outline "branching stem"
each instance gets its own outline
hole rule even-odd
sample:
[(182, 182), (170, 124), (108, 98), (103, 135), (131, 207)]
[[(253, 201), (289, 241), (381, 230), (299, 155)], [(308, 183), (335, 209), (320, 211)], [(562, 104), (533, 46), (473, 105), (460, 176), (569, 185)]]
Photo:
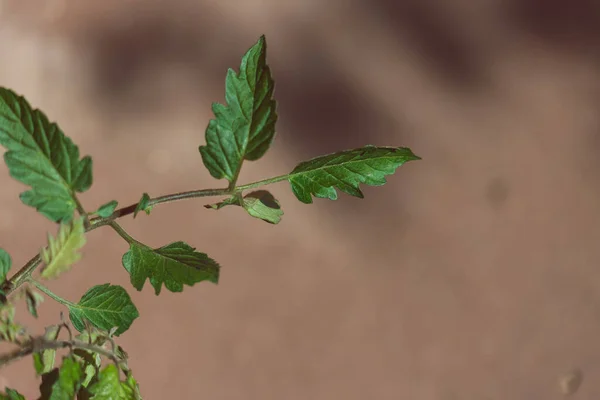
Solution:
[[(202, 197), (225, 196), (241, 191), (278, 182), (287, 179), (289, 175), (283, 175), (271, 178), (231, 188), (231, 187), (220, 189), (206, 189), (189, 191), (160, 196), (149, 200), (148, 206), (152, 206), (182, 200)], [(106, 225), (110, 225), (126, 240), (131, 244), (130, 240), (135, 240), (124, 231), (118, 224), (112, 224), (117, 219), (134, 213), (138, 203), (133, 204), (116, 210), (108, 217), (95, 217), (90, 220), (77, 199), (77, 207), (78, 211), (85, 219), (85, 231), (87, 232)], [(2, 284), (0, 288), (7, 296), (12, 293), (24, 283), (30, 279), (32, 273), (42, 261), (39, 253), (32, 258), (9, 279)]]

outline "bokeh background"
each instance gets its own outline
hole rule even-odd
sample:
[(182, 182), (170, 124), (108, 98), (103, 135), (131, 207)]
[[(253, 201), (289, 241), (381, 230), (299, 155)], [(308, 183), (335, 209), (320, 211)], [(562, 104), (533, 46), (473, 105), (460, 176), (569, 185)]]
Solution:
[[(111, 281), (127, 287), (142, 315), (119, 341), (132, 356), (131, 363), (145, 399), (444, 399), (561, 399), (558, 379), (578, 367), (586, 376), (576, 398), (592, 399), (600, 397), (600, 113), (600, 2), (593, 0), (556, 1), (552, 0), (329, 0), (159, 1), (1, 0), (0, 7), (0, 84), (17, 90), (56, 121), (94, 161), (95, 184), (81, 199), (89, 209), (115, 198), (123, 205), (137, 201), (145, 190), (154, 196), (188, 189), (222, 186), (205, 171), (198, 153), (213, 101), (223, 101), (225, 69), (239, 66), (240, 56), (265, 33), (279, 108), (278, 136), (270, 152), (260, 162), (246, 163), (240, 183), (288, 172), (303, 159), (365, 144), (408, 146), (424, 159), (401, 167), (383, 188), (364, 188), (365, 200), (341, 196), (338, 201), (318, 200), (311, 207), (298, 202), (284, 182), (269, 188), (282, 202), (286, 214), (278, 227), (251, 218), (238, 209), (205, 210), (205, 198), (157, 207), (151, 215), (121, 221), (134, 237), (155, 247), (183, 239), (223, 264), (220, 285), (201, 284), (178, 294), (133, 290), (119, 261), (128, 246), (108, 228), (90, 233), (83, 260), (65, 277), (49, 286), (75, 302), (90, 286)], [(17, 200), (24, 186), (10, 179), (6, 170), (0, 176), (0, 246), (10, 252), (17, 267), (26, 262), (56, 228)], [(30, 361), (24, 360), (0, 371), (2, 382), (35, 398), (37, 386)], [(37, 327), (58, 322), (61, 308), (47, 300), (36, 323), (21, 313), (22, 320)]]

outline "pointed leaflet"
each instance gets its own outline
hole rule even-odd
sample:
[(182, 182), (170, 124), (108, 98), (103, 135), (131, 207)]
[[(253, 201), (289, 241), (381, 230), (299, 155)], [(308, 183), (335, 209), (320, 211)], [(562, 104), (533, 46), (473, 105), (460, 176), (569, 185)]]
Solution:
[(262, 157), (268, 149), (273, 140), (275, 133), (275, 124), (277, 120), (276, 107), (276, 101), (272, 97), (274, 89), (274, 82), (271, 76), (270, 69), (266, 63), (266, 44), (265, 37), (261, 36), (257, 43), (243, 56), (239, 74), (229, 68), (226, 79), (226, 92), (225, 97), (227, 105), (214, 103), (212, 108), (216, 118), (210, 121), (205, 134), (207, 144), (199, 147), (203, 162), (206, 167), (214, 178), (219, 179), (225, 178), (230, 182), (236, 181), (243, 160), (256, 160)]
[(100, 206), (96, 212), (96, 214), (103, 218), (107, 218), (110, 217), (116, 208), (118, 204), (117, 200), (113, 200)]
[(0, 283), (4, 282), (5, 281), (12, 264), (12, 261), (10, 255), (4, 250), (0, 248)]
[(143, 193), (143, 194), (134, 211), (133, 218), (135, 218), (140, 211), (144, 210), (148, 216), (153, 206), (149, 206), (150, 197), (147, 193)]
[(56, 240), (48, 233), (48, 240), (49, 246), (41, 250), (41, 256), (42, 260), (46, 265), (42, 271), (41, 276), (46, 279), (53, 279), (69, 269), (73, 264), (81, 259), (81, 253), (79, 252), (86, 242), (85, 231), (83, 224), (83, 218), (79, 217), (68, 223), (61, 223)]
[(385, 176), (394, 173), (397, 168), (406, 162), (421, 159), (408, 148), (378, 147), (368, 145), (362, 148), (335, 153), (315, 158), (300, 164), (289, 174), (287, 178), (291, 185), (294, 195), (303, 203), (312, 203), (312, 196), (337, 200), (336, 188), (352, 196), (362, 198), (363, 194), (358, 185), (362, 183), (373, 186), (380, 186), (386, 183)]
[(157, 249), (153, 249), (136, 243), (132, 243), (129, 251), (123, 255), (122, 262), (125, 269), (129, 272), (132, 285), (140, 292), (148, 278), (155, 290), (156, 296), (160, 293), (162, 285), (172, 292), (182, 292), (184, 285), (192, 286), (196, 283), (207, 280), (214, 283), (218, 282), (220, 265), (204, 253), (196, 252), (194, 248), (183, 242), (179, 241)]
[(40, 110), (34, 110), (26, 100), (9, 89), (0, 87), (0, 144), (8, 150), (3, 156), (12, 177), (32, 188), (20, 194), (22, 202), (37, 209), (41, 213), (53, 221), (57, 222), (64, 219), (70, 219), (76, 207), (75, 192), (86, 192), (92, 184), (92, 160), (88, 155), (79, 160), (79, 148), (61, 130), (55, 123), (51, 123)]
[(27, 307), (30, 314), (36, 318), (38, 318), (37, 308), (38, 308), (40, 304), (44, 301), (44, 297), (38, 292), (30, 288), (26, 288), (25, 292), (26, 300)]
[(89, 321), (93, 325), (98, 328), (104, 330), (109, 330), (114, 327), (118, 328), (115, 333), (117, 336), (128, 330), (132, 323), (139, 315), (138, 310), (132, 302), (127, 292), (121, 286), (106, 284), (95, 286), (88, 290), (77, 304), (68, 305), (70, 317), (74, 327), (81, 332), (85, 327), (84, 319)]

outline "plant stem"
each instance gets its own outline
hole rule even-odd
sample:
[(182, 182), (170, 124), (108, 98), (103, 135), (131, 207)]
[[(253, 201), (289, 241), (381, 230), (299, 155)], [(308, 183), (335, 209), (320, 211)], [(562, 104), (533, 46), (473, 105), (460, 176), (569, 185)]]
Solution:
[(0, 356), (0, 368), (5, 366), (10, 363), (18, 360), (33, 353), (40, 352), (44, 350), (68, 348), (76, 348), (86, 350), (97, 353), (112, 360), (116, 364), (118, 365), (119, 361), (118, 357), (113, 353), (99, 346), (77, 340), (50, 340), (42, 336), (32, 338), (21, 347), (9, 353)]
[[(289, 175), (287, 174), (231, 188), (217, 189), (206, 189), (189, 191), (160, 196), (149, 200), (148, 205), (150, 206), (172, 202), (187, 199), (216, 196), (225, 196), (233, 194), (235, 192), (253, 188), (278, 182), (287, 179)], [(4, 282), (0, 287), (6, 296), (12, 293), (25, 282), (30, 279), (32, 273), (42, 261), (39, 253), (32, 258), (9, 279)], [(82, 213), (88, 222), (85, 231), (87, 232), (106, 225), (110, 225), (114, 220), (134, 213), (138, 203), (133, 204), (116, 210), (109, 217), (103, 218), (99, 216), (89, 219), (79, 201), (77, 200), (78, 212)]]
[(66, 306), (74, 306), (76, 307), (77, 305), (57, 295), (45, 286), (40, 283), (34, 279), (30, 277), (26, 281), (31, 284), (51, 298), (56, 301)]
[(284, 174), (286, 175), (282, 175), (275, 177), (266, 179), (248, 184), (244, 185), (237, 186), (235, 190), (245, 190), (257, 187), (279, 182), (288, 179), (289, 175), (290, 174)]
[(110, 221), (109, 226), (111, 227), (129, 244), (138, 243), (136, 244), (144, 245), (138, 241), (131, 236), (115, 221)]
[(77, 210), (81, 217), (83, 217), (84, 221), (84, 228), (88, 229), (90, 226), (90, 221), (87, 213), (78, 198), (74, 193), (72, 193), (72, 197), (75, 201)]

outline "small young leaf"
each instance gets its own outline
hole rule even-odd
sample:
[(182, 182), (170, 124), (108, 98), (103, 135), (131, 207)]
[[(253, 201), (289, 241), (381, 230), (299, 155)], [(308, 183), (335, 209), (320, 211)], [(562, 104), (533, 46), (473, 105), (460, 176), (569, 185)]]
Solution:
[(123, 255), (122, 262), (125, 269), (129, 272), (132, 285), (140, 292), (148, 278), (155, 290), (157, 296), (160, 292), (163, 283), (168, 290), (175, 292), (183, 291), (184, 284), (192, 286), (196, 283), (206, 280), (217, 284), (219, 275), (220, 265), (204, 253), (196, 252), (194, 248), (183, 242), (179, 241), (157, 249), (153, 249), (134, 243), (130, 245), (130, 250)]
[(134, 216), (133, 214), (134, 219), (137, 216), (138, 212), (142, 211), (142, 210), (146, 212), (146, 214), (149, 214), (151, 209), (148, 205), (150, 198), (148, 194), (144, 192), (134, 211)]
[(120, 286), (112, 285), (108, 284), (98, 285), (93, 287), (87, 291), (76, 305), (69, 305), (70, 318), (75, 328), (81, 332), (85, 327), (84, 319), (89, 321), (96, 327), (103, 330), (109, 330), (113, 327), (118, 327), (116, 334), (117, 336), (126, 331), (139, 315), (138, 311), (125, 289)]
[(107, 218), (110, 217), (118, 205), (118, 202), (115, 200), (113, 200), (101, 206), (100, 206), (96, 212), (99, 216), (103, 218)]
[(229, 205), (234, 205), (243, 207), (252, 217), (258, 218), (272, 224), (280, 223), (281, 217), (284, 213), (279, 203), (271, 193), (265, 190), (257, 190), (246, 195), (242, 198), (239, 194), (234, 195), (218, 203), (208, 204), (203, 207), (207, 208), (217, 210)]
[[(34, 365), (37, 374), (40, 375), (49, 373), (54, 368), (56, 351), (55, 349), (47, 349), (39, 353), (33, 353)], [(44, 337), (49, 340), (55, 340), (58, 338), (59, 328), (58, 326), (51, 326), (47, 327), (45, 332)]]
[(30, 314), (36, 318), (38, 318), (37, 309), (42, 302), (44, 301), (44, 297), (39, 293), (31, 288), (27, 288), (25, 292), (26, 300), (27, 307)]
[(10, 255), (4, 250), (0, 248), (0, 284), (4, 282), (5, 281), (12, 264), (12, 261)]
[(81, 253), (79, 252), (86, 242), (84, 225), (83, 224), (83, 217), (72, 219), (69, 223), (61, 223), (56, 240), (48, 233), (48, 247), (41, 250), (41, 258), (46, 265), (41, 272), (41, 276), (46, 279), (53, 279), (65, 272), (75, 263), (81, 259)]
[(281, 208), (279, 203), (271, 193), (265, 190), (259, 190), (250, 193), (244, 196), (243, 205), (244, 209), (252, 216), (263, 220), (269, 223), (274, 224), (279, 223), (284, 212)]
[(0, 87), (0, 144), (8, 150), (3, 156), (12, 177), (25, 184), (31, 186), (31, 190), (20, 193), (22, 202), (37, 209), (41, 213), (54, 222), (71, 219), (76, 206), (74, 192), (86, 192), (92, 184), (92, 159), (88, 156), (79, 159), (79, 148), (61, 130), (55, 123), (51, 123), (41, 110), (35, 109), (21, 96), (8, 89)]
[(364, 197), (359, 187), (360, 182), (374, 187), (386, 184), (385, 176), (394, 173), (398, 167), (408, 161), (421, 159), (408, 148), (378, 147), (369, 145), (362, 148), (335, 153), (315, 158), (300, 164), (287, 176), (295, 196), (302, 202), (308, 204), (313, 202), (311, 195), (321, 198), (337, 199), (336, 188), (352, 196), (360, 198)]
[(75, 397), (81, 386), (81, 382), (84, 376), (81, 365), (72, 357), (65, 357), (59, 371), (58, 380), (56, 380), (52, 386), (52, 392), (49, 398), (51, 400), (73, 400)]
[(265, 37), (261, 36), (257, 43), (248, 50), (242, 59), (239, 74), (229, 68), (226, 79), (226, 90), (225, 97), (227, 105), (214, 103), (212, 107), (215, 118), (209, 122), (205, 136), (207, 144), (199, 147), (203, 162), (205, 166), (213, 177), (217, 179), (225, 178), (232, 183), (237, 177), (244, 159), (252, 161), (261, 158), (267, 151), (275, 136), (275, 124), (277, 120), (276, 103), (272, 97), (274, 89), (274, 82), (266, 62), (266, 42)]
[(11, 389), (7, 387), (4, 394), (0, 394), (0, 400), (26, 400), (26, 398), (14, 389)]

